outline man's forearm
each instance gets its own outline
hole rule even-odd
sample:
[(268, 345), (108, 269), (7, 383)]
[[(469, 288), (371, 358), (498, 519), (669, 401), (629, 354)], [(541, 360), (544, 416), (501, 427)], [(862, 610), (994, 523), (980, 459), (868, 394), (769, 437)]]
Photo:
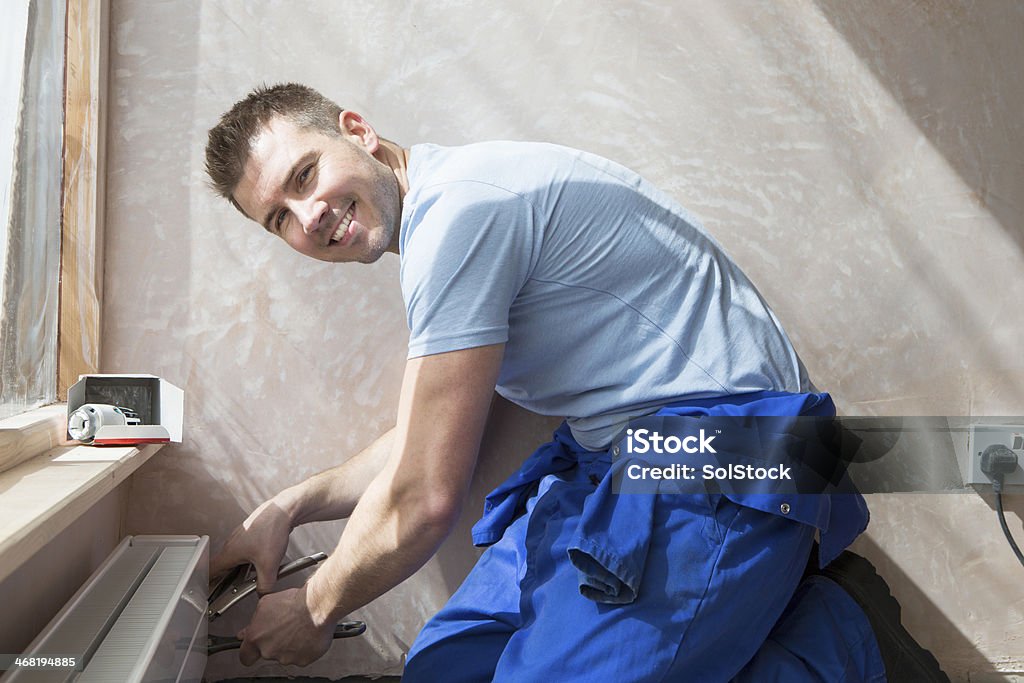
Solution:
[(401, 393), (393, 451), (381, 473), (370, 484), (348, 522), (334, 554), (318, 570), (306, 585), (306, 606), (315, 623), (322, 627), (371, 601), (410, 576), (430, 558), (455, 524), (469, 488), (503, 352), (503, 345), (494, 345), (409, 360)]
[(349, 517), (372, 480), (385, 466), (394, 441), (395, 429), (392, 428), (369, 446), (338, 466), (322, 472), (280, 492), (272, 500), (291, 517), (293, 527), (310, 522), (334, 520)]
[(458, 516), (459, 502), (455, 500), (444, 501), (427, 491), (417, 492), (397, 484), (392, 472), (384, 471), (368, 488), (349, 520), (336, 550), (310, 579), (307, 585), (307, 606), (317, 624), (333, 623), (384, 593), (410, 576), (432, 556), (449, 532)]

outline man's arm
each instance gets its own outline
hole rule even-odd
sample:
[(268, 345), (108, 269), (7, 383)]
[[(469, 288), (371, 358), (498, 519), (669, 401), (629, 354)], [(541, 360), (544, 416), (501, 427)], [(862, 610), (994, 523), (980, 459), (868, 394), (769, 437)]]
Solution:
[(239, 655), (243, 663), (250, 664), (260, 657), (304, 665), (320, 657), (330, 645), (333, 629), (338, 620), (405, 580), (431, 557), (457, 520), (470, 484), (505, 345), (499, 344), (408, 360), (402, 388), (393, 450), (382, 472), (370, 483), (349, 519), (337, 548), (303, 587), (263, 596), (250, 625), (240, 634), (244, 641)]
[(295, 527), (308, 522), (340, 519), (348, 517), (373, 478), (383, 469), (394, 442), (395, 429), (391, 429), (366, 448), (340, 465), (315, 475), (296, 485), (285, 489), (255, 509), (243, 523), (235, 529), (219, 553), (211, 559), (210, 576), (217, 577), (239, 564), (251, 562), (257, 571), (257, 589), (260, 594), (269, 593), (276, 581), (277, 570), (287, 546), (290, 533)]

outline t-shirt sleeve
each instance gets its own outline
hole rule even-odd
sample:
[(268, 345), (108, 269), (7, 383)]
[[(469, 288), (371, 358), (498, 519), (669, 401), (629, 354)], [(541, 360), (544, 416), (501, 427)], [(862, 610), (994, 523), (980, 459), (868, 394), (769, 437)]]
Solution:
[(473, 181), (459, 181), (434, 186), (421, 190), (409, 215), (402, 255), (401, 280), (410, 334), (408, 358), (412, 358), (504, 342), (509, 339), (509, 313), (513, 301), (527, 280), (534, 262), (534, 246), (539, 244), (538, 223), (533, 207), (524, 197), (494, 185)]

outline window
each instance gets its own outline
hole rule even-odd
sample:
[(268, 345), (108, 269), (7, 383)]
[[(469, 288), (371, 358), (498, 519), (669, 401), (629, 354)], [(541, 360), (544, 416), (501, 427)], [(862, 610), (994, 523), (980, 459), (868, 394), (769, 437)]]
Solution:
[(9, 0), (4, 6), (0, 35), (0, 286), (0, 419), (65, 397), (67, 389), (81, 373), (98, 372), (101, 283), (101, 230), (103, 219), (103, 144), (107, 27), (109, 8), (108, 0)]
[(57, 343), (63, 159), (65, 0), (13, 0), (6, 5), (4, 26), (0, 29), (3, 59), (0, 69), (0, 274), (0, 419), (57, 400)]

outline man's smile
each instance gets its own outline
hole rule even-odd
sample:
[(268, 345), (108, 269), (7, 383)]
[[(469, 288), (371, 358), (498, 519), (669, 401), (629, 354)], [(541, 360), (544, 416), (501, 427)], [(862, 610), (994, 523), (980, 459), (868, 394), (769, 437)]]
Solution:
[(351, 236), (350, 227), (355, 214), (355, 204), (353, 203), (342, 217), (337, 228), (329, 241), (329, 245), (333, 245), (339, 243), (346, 244)]

